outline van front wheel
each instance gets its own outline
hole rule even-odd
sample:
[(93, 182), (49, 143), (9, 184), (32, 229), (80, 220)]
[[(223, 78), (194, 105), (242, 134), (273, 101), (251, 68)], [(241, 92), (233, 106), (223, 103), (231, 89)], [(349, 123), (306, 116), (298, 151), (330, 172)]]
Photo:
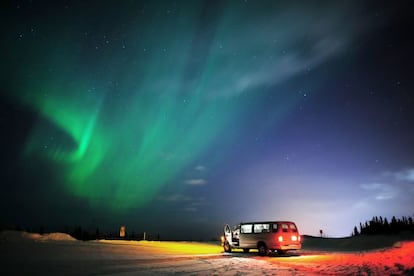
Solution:
[(229, 243), (227, 242), (225, 242), (223, 248), (224, 246), (224, 251), (230, 253), (231, 251), (231, 247)]
[(268, 253), (266, 245), (264, 243), (260, 243), (258, 246), (258, 251), (260, 256), (266, 256)]

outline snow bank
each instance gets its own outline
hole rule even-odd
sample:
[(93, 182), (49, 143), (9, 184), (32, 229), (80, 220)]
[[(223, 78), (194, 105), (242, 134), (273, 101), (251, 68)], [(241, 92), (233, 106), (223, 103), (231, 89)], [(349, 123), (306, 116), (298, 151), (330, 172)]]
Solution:
[(32, 233), (21, 231), (4, 231), (0, 232), (0, 241), (10, 241), (15, 242), (31, 240), (34, 241), (45, 241), (43, 242), (50, 241), (76, 241), (76, 239), (69, 235), (65, 233), (49, 233), (41, 235), (41, 234), (36, 233)]
[(55, 233), (43, 234), (39, 239), (43, 241), (76, 241), (76, 239), (71, 236), (70, 235), (65, 233), (60, 233), (59, 232)]

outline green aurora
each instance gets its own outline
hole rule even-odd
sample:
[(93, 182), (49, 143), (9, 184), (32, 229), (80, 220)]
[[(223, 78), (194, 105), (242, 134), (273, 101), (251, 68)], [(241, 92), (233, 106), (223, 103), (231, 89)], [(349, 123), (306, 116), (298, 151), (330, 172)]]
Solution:
[[(258, 6), (263, 17), (246, 20), (251, 8), (241, 6), (236, 10), (229, 3), (216, 7), (195, 1), (173, 8), (169, 2), (146, 3), (145, 15), (136, 15), (141, 10), (124, 2), (110, 12), (112, 17), (120, 16), (118, 21), (108, 20), (89, 21), (90, 17), (97, 18), (96, 11), (79, 9), (76, 17), (64, 13), (57, 7), (59, 18), (49, 11), (46, 16), (34, 16), (31, 30), (4, 44), (15, 54), (6, 58), (19, 69), (19, 85), (13, 96), (40, 116), (25, 144), (24, 157), (29, 159), (34, 156), (42, 156), (64, 168), (59, 177), (71, 194), (86, 199), (95, 207), (107, 206), (113, 210), (121, 210), (144, 205), (156, 197), (161, 188), (166, 185), (175, 185), (179, 189), (185, 189), (184, 180), (177, 177), (194, 165), (213, 148), (225, 148), (237, 143), (239, 136), (256, 136), (278, 121), (303, 98), (303, 92), (292, 93), (296, 86), (284, 87), (279, 84), (312, 66), (316, 66), (338, 52), (336, 48), (327, 51), (319, 47), (319, 33), (301, 30), (306, 24), (306, 18), (297, 25), (288, 26), (278, 25), (279, 18), (268, 12), (266, 6)], [(266, 118), (259, 129), (244, 129), (246, 122), (253, 122), (261, 117)], [(309, 41), (288, 55), (284, 50), (297, 40), (305, 41)], [(218, 163), (223, 156), (209, 156), (209, 162)], [(8, 31), (16, 32), (25, 27), (16, 23), (17, 28)], [(275, 89), (275, 85), (279, 85), (277, 93), (265, 93)], [(174, 10), (177, 16), (168, 16), (169, 10)], [(249, 27), (253, 21), (258, 26), (254, 30)], [(103, 6), (101, 13), (110, 13)], [(167, 15), (159, 12), (165, 10)]]
[[(136, 91), (129, 91), (129, 98), (124, 100), (106, 99), (106, 95), (97, 96), (92, 100), (86, 89), (79, 93), (71, 92), (79, 90), (79, 85), (67, 87), (57, 84), (50, 89), (45, 90), (45, 86), (37, 88), (37, 92), (27, 103), (40, 112), (44, 120), (48, 121), (67, 135), (63, 141), (73, 141), (72, 146), (55, 140), (53, 136), (45, 137), (45, 128), (41, 122), (36, 127), (27, 143), (25, 154), (43, 154), (53, 161), (66, 164), (65, 183), (74, 195), (90, 199), (92, 203), (99, 204), (100, 200), (106, 203), (109, 198), (112, 209), (121, 209), (144, 204), (153, 198), (157, 191), (205, 150), (223, 128), (229, 128), (231, 119), (236, 113), (237, 107), (232, 106), (235, 102), (229, 103), (220, 99), (206, 99), (203, 95), (205, 85), (198, 88), (199, 92), (183, 99), (180, 94), (181, 70), (174, 70), (172, 78), (177, 80), (169, 83), (169, 91), (157, 91), (141, 92), (151, 89), (151, 83), (145, 83), (136, 87)], [(129, 106), (123, 106), (127, 100)]]

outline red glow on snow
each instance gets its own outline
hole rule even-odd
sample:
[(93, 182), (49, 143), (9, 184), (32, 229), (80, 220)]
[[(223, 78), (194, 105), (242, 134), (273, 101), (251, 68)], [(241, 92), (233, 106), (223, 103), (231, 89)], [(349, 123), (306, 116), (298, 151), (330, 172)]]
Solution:
[(400, 274), (404, 275), (413, 270), (414, 264), (414, 242), (403, 242), (395, 244), (394, 248), (375, 251), (356, 252), (348, 253), (325, 253), (315, 252), (315, 254), (310, 253), (299, 256), (295, 256), (284, 258), (271, 258), (270, 262), (295, 268), (300, 271), (311, 274), (355, 274), (368, 274), (381, 275)]

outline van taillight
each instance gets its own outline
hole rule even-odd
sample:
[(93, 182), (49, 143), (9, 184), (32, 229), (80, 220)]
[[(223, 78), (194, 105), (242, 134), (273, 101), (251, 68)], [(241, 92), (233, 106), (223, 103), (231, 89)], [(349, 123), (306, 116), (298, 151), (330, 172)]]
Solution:
[(279, 242), (283, 242), (283, 236), (279, 236), (278, 239)]

